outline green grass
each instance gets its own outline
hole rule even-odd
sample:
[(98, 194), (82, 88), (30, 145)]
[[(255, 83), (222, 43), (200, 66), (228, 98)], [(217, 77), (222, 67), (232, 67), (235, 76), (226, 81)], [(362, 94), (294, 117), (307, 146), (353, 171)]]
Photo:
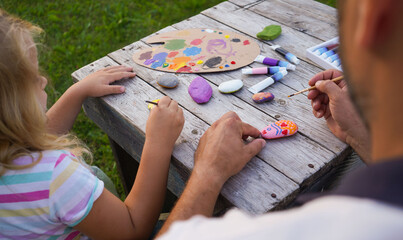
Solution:
[[(197, 14), (204, 10), (221, 2), (224, 0), (183, 0), (179, 1), (167, 0), (117, 0), (113, 1), (105, 0), (84, 0), (80, 1), (62, 0), (53, 1), (47, 0), (0, 0), (0, 7), (11, 13), (42, 27), (46, 33), (42, 41), (42, 46), (40, 47), (39, 60), (40, 65), (51, 81), (47, 89), (49, 97), (49, 105), (50, 107), (72, 83), (71, 73), (83, 66), (117, 49), (127, 45), (160, 29)], [(94, 160), (93, 164), (98, 166), (113, 180), (122, 199), (125, 197), (113, 157), (106, 134), (101, 130), (81, 112), (72, 131), (88, 145), (94, 154)], [(335, 6), (335, 0), (320, 0), (324, 3)]]

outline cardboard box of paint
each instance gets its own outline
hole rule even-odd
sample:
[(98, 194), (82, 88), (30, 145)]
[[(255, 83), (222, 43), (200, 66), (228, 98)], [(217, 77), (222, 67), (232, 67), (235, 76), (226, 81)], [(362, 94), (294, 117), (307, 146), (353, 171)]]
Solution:
[[(321, 67), (325, 69), (336, 69), (342, 71), (342, 67), (337, 52), (338, 51), (339, 37), (334, 38), (322, 43), (307, 49), (306, 52), (306, 57), (308, 58)], [(332, 54), (331, 56), (327, 55)], [(333, 56), (332, 58), (329, 57)]]

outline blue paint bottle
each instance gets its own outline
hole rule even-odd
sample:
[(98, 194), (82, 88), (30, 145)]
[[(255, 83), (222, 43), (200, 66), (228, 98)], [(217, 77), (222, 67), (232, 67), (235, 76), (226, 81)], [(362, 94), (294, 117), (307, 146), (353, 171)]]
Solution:
[(289, 52), (280, 46), (278, 45), (274, 45), (269, 47), (271, 48), (282, 55), (289, 61), (292, 63), (297, 64), (301, 63), (300, 62), (300, 60), (293, 54)]
[(337, 53), (331, 56), (326, 59), (328, 62), (334, 62), (334, 61), (339, 59), (339, 55)]
[(249, 88), (248, 90), (254, 94), (255, 94), (261, 91), (271, 85), (281, 80), (288, 72), (286, 70), (282, 70), (267, 78)]

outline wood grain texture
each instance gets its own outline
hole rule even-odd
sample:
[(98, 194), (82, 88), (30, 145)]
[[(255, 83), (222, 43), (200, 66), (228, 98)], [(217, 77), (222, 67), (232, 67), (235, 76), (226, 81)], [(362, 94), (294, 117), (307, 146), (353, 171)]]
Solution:
[[(113, 139), (137, 160), (140, 159), (142, 146), (144, 142), (145, 123), (148, 117), (147, 104), (144, 103), (144, 99), (153, 99), (160, 98), (163, 94), (138, 77), (132, 79), (124, 80), (117, 83), (126, 87), (126, 92), (123, 94), (87, 100), (86, 104), (86, 113)], [(290, 198), (286, 196), (294, 196), (298, 191), (298, 185), (278, 171), (258, 158), (254, 158), (247, 166), (244, 171), (249, 172), (253, 169), (253, 174), (242, 173), (233, 177), (225, 185), (222, 192), (222, 197), (232, 204), (251, 213), (263, 213), (279, 205), (286, 205)], [(193, 155), (200, 137), (209, 126), (189, 112), (184, 110), (185, 126), (175, 146), (168, 181), (168, 187), (175, 195), (179, 196), (183, 190), (186, 181), (193, 166)], [(78, 81), (97, 69), (118, 64), (107, 56), (97, 61), (84, 67), (73, 73), (73, 77)], [(279, 198), (266, 199), (267, 196), (274, 192)], [(265, 199), (265, 205), (252, 199)], [(237, 194), (231, 194), (236, 190)], [(239, 186), (239, 182), (244, 183)]]
[[(151, 85), (178, 102), (185, 108), (204, 121), (210, 124), (217, 120), (220, 116), (229, 111), (233, 111), (237, 113), (242, 120), (261, 130), (269, 124), (277, 120), (242, 100), (230, 94), (229, 95), (221, 94), (215, 84), (211, 84), (213, 89), (213, 95), (208, 103), (201, 105), (194, 102), (186, 91), (190, 83), (197, 75), (193, 74), (178, 74), (180, 82), (179, 86), (174, 89), (165, 89), (157, 85), (156, 81), (163, 73), (146, 68), (133, 63), (126, 62), (135, 52), (140, 49), (148, 48), (149, 46), (141, 42), (137, 42), (126, 47), (128, 50), (118, 50), (109, 54), (109, 56), (119, 63), (129, 63), (137, 74)], [(334, 153), (324, 148), (317, 143), (306, 137), (301, 134), (298, 134), (287, 139), (281, 139), (269, 142), (270, 148), (265, 148), (258, 156), (289, 177), (299, 184), (309, 179), (311, 175), (326, 165), (329, 161), (335, 157)], [(220, 76), (226, 76), (228, 81), (233, 78), (225, 73), (221, 73)], [(314, 164), (316, 168), (309, 168), (307, 164)], [(292, 145), (293, 151), (283, 151), (289, 149)], [(240, 92), (246, 91), (246, 89), (242, 89)], [(315, 154), (309, 154), (312, 150)]]
[[(292, 82), (295, 86), (297, 78), (302, 82), (300, 86), (307, 85), (308, 79), (316, 73), (312, 73), (310, 68), (304, 66), (311, 66), (307, 63), (302, 63), (296, 71), (291, 72), (280, 82), (273, 85), (265, 90), (272, 93), (276, 96), (275, 101), (269, 104), (257, 104), (252, 101), (252, 93), (243, 90), (233, 94), (237, 97), (259, 109), (278, 120), (283, 119), (289, 119), (298, 123), (299, 129), (302, 133), (314, 140), (322, 144), (327, 148), (336, 153), (343, 151), (348, 146), (339, 140), (331, 133), (323, 119), (317, 119), (312, 113), (312, 108), (309, 100), (303, 95), (292, 98), (286, 97), (293, 92), (293, 88), (288, 87), (285, 84)], [(203, 74), (202, 76), (209, 80), (217, 85), (232, 79), (242, 79), (244, 83), (244, 90), (251, 86), (268, 77), (267, 75), (242, 75), (240, 70), (217, 74)], [(203, 15), (199, 14), (186, 20), (173, 25), (174, 28), (181, 29), (185, 29), (197, 24), (207, 28), (216, 28), (222, 26), (220, 23)], [(275, 51), (268, 49), (268, 45), (260, 42), (261, 48), (267, 51), (266, 55), (271, 55)], [(261, 67), (265, 65), (258, 63), (249, 65), (253, 67)], [(225, 26), (226, 30), (238, 31), (235, 29), (226, 29), (230, 27)], [(317, 73), (321, 70), (316, 69)], [(232, 25), (236, 25), (235, 21)]]
[(248, 7), (252, 6), (261, 2), (265, 0), (229, 0), (229, 2), (231, 2), (241, 7), (247, 8)]
[(266, 26), (274, 24), (277, 25), (282, 25), (282, 33), (278, 38), (271, 42), (279, 45), (297, 56), (301, 59), (308, 61), (308, 60), (305, 56), (305, 52), (307, 48), (311, 47), (323, 42), (323, 41), (287, 26), (282, 24), (277, 21), (267, 18), (247, 9), (242, 8), (229, 2), (224, 2), (202, 12), (202, 14), (207, 16), (223, 24), (236, 29), (241, 32), (255, 38), (257, 33), (263, 30)]
[(249, 8), (249, 10), (253, 11), (261, 15), (279, 22), (283, 25), (288, 26), (296, 30), (326, 41), (337, 36), (338, 36), (337, 14), (337, 10), (324, 4), (311, 0), (306, 0), (302, 1), (298, 0), (266, 0), (268, 1), (263, 1)]
[[(240, 0), (232, 0), (220, 4), (184, 21), (165, 28), (139, 41), (122, 48), (73, 73), (73, 78), (80, 80), (97, 69), (110, 65), (125, 65), (132, 66), (137, 74), (136, 78), (123, 80), (118, 83), (126, 87), (125, 94), (86, 99), (84, 108), (89, 117), (96, 123), (116, 142), (135, 159), (139, 162), (145, 135), (145, 126), (149, 112), (143, 100), (153, 100), (166, 95), (177, 101), (184, 110), (185, 126), (175, 146), (170, 167), (168, 182), (168, 188), (178, 197), (182, 191), (193, 166), (193, 155), (199, 140), (206, 129), (224, 113), (230, 111), (236, 112), (242, 120), (260, 129), (277, 120), (286, 119), (297, 122), (300, 132), (292, 137), (269, 141), (264, 150), (250, 161), (242, 171), (228, 180), (221, 192), (221, 204), (234, 205), (251, 213), (258, 214), (274, 209), (280, 209), (295, 198), (300, 189), (308, 187), (333, 166), (338, 164), (348, 150), (347, 145), (341, 142), (330, 133), (323, 120), (316, 119), (311, 112), (310, 102), (302, 94), (290, 99), (285, 97), (295, 91), (308, 87), (307, 81), (321, 69), (312, 65), (305, 57), (305, 49), (322, 42), (321, 27), (312, 27), (312, 32), (307, 32), (294, 22), (282, 23), (293, 20), (283, 16), (272, 17), (257, 10), (259, 5), (275, 4), (285, 12), (288, 5), (293, 5), (290, 9), (296, 14), (305, 14), (309, 9), (310, 1), (286, 0), (282, 1)], [(272, 103), (256, 105), (251, 99), (251, 94), (246, 89), (268, 76), (243, 76), (239, 70), (222, 73), (197, 74), (178, 74), (180, 85), (175, 89), (165, 89), (156, 84), (156, 80), (164, 73), (149, 69), (136, 64), (132, 60), (132, 55), (137, 51), (151, 47), (144, 42), (150, 37), (165, 32), (196, 27), (214, 28), (233, 31), (254, 38), (259, 44), (262, 55), (280, 59), (284, 59), (270, 48), (267, 42), (256, 40), (256, 33), (269, 24), (283, 24), (283, 35), (274, 41), (303, 60), (295, 72), (290, 72), (284, 79), (268, 88), (277, 97)], [(194, 102), (187, 92), (188, 85), (197, 76), (203, 76), (213, 88), (213, 95), (209, 103), (201, 105)], [(325, 16), (334, 16), (334, 9), (325, 7), (318, 3), (312, 3), (312, 11), (320, 16), (310, 14), (298, 20), (305, 24)], [(233, 94), (220, 94), (217, 88), (218, 84), (233, 79), (243, 79), (244, 88)], [(253, 63), (248, 67), (259, 67), (263, 64)]]

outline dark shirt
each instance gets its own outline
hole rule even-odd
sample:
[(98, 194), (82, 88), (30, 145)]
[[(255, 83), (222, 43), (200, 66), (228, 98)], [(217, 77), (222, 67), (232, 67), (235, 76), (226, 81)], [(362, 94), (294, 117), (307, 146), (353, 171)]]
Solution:
[(366, 166), (368, 167), (361, 168), (351, 173), (344, 178), (339, 186), (334, 190), (328, 193), (308, 194), (303, 195), (297, 199), (297, 205), (299, 205), (322, 196), (337, 195), (348, 196), (360, 198), (364, 198), (376, 200), (385, 203), (395, 205), (399, 207), (403, 207), (403, 158), (394, 159), (375, 164)]

